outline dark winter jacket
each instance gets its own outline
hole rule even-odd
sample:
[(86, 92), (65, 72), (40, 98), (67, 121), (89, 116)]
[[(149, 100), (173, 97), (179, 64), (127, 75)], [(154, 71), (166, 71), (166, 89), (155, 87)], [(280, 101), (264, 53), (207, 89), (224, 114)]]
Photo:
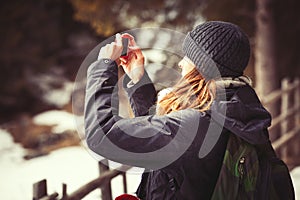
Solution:
[[(135, 118), (129, 119), (122, 118), (118, 114), (118, 90), (117, 85), (118, 79), (117, 66), (115, 62), (108, 59), (103, 59), (92, 64), (88, 69), (85, 105), (85, 120), (86, 142), (92, 151), (111, 160), (125, 164), (146, 168), (148, 172), (144, 174), (137, 193), (141, 199), (161, 200), (174, 199), (210, 199), (219, 174), (229, 134), (235, 134), (251, 144), (258, 146), (263, 153), (266, 149), (271, 149), (270, 154), (274, 153), (269, 141), (267, 129), (271, 121), (269, 113), (263, 108), (254, 91), (249, 85), (237, 88), (225, 89), (226, 99), (216, 100), (208, 112), (200, 112), (194, 109), (189, 109), (173, 112), (164, 116), (148, 115), (149, 108), (155, 103), (156, 91), (146, 72), (138, 83), (128, 88), (126, 84), (130, 81), (128, 77), (124, 78), (124, 87), (128, 94)], [(270, 144), (267, 148), (264, 144)]]

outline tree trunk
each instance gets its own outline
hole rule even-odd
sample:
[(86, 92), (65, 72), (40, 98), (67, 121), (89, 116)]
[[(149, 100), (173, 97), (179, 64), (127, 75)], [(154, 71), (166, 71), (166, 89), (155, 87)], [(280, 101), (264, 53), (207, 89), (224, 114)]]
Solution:
[[(256, 31), (255, 56), (255, 66), (256, 88), (259, 96), (262, 97), (268, 94), (274, 90), (279, 88), (280, 82), (278, 79), (276, 56), (275, 30), (273, 18), (273, 8), (274, 0), (256, 0), (257, 11), (256, 12)], [(275, 102), (266, 106), (267, 110), (270, 112), (273, 118), (279, 114), (279, 102)], [(270, 134), (271, 141), (272, 140), (276, 139), (280, 134), (278, 130), (280, 128), (274, 128)]]

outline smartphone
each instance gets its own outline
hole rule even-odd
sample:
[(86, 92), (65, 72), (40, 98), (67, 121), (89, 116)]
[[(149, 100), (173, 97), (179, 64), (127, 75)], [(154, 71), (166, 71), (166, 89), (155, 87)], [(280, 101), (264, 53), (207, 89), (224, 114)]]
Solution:
[(121, 55), (121, 57), (128, 56), (128, 40), (130, 39), (126, 38), (122, 38), (122, 42), (123, 48)]

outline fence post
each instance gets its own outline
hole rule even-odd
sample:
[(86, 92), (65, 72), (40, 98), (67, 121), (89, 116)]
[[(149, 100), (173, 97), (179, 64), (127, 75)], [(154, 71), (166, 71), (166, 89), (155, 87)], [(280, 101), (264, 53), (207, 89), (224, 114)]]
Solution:
[(47, 183), (46, 179), (44, 179), (40, 181), (33, 184), (33, 200), (37, 200), (43, 197), (47, 196)]
[[(289, 79), (285, 78), (282, 81), (282, 92), (283, 90), (281, 101), (281, 114), (286, 117), (284, 119), (281, 123), (281, 136), (282, 136), (288, 132), (290, 129), (291, 131), (292, 124), (291, 117), (288, 117), (289, 108), (290, 109), (294, 108), (291, 105), (291, 96), (292, 90), (291, 92), (287, 92), (290, 86)], [(284, 145), (279, 150), (281, 158), (285, 161), (287, 161), (288, 160), (288, 156), (291, 149), (287, 147), (290, 145)], [(287, 142), (287, 144), (289, 143), (291, 142)]]
[[(294, 121), (295, 127), (296, 127), (300, 126), (300, 80), (298, 76), (296, 79), (295, 77), (294, 84), (296, 85), (294, 95), (294, 107), (296, 110), (294, 117)], [(293, 153), (293, 157), (298, 160), (295, 162), (300, 165), (299, 160), (300, 145), (298, 140), (300, 140), (300, 137), (298, 132), (298, 136), (295, 137), (296, 139), (293, 145), (294, 146)]]
[(127, 193), (127, 183), (126, 172), (124, 172), (122, 173), (123, 181), (123, 187), (124, 193)]
[[(100, 187), (101, 191), (102, 200), (112, 200), (111, 183), (110, 179), (109, 181), (106, 182), (108, 183), (102, 184), (104, 185)], [(104, 160), (102, 160), (98, 162), (100, 177), (104, 172), (109, 171), (108, 160), (106, 159)]]
[(300, 78), (296, 78), (294, 82), (295, 84), (296, 85), (297, 85), (295, 89), (295, 106), (297, 109), (297, 111), (295, 115), (295, 122), (298, 126), (300, 123)]
[(62, 196), (61, 200), (67, 200), (67, 186), (64, 182), (62, 185)]

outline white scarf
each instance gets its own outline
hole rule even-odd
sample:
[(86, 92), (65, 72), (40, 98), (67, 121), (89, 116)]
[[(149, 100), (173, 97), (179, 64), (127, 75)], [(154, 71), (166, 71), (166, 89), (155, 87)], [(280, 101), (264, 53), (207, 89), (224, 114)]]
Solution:
[(252, 81), (250, 77), (244, 75), (235, 78), (231, 77), (223, 77), (220, 79), (218, 79), (215, 81), (217, 88), (220, 87), (225, 88), (234, 87), (238, 87), (248, 85), (252, 86)]

